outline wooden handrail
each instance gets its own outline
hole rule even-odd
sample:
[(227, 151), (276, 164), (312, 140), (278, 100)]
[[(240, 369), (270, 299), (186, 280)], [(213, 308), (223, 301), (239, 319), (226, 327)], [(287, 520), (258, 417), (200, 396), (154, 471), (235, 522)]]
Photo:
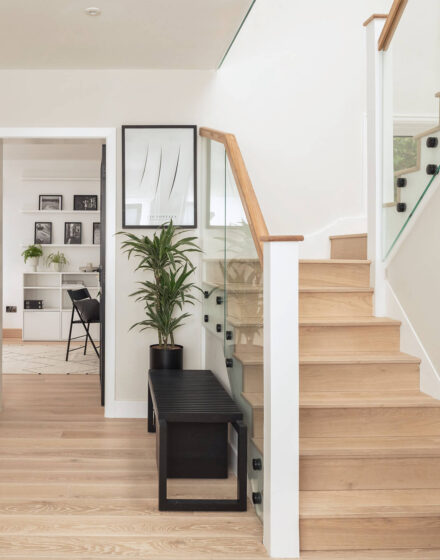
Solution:
[(263, 246), (260, 237), (268, 235), (268, 230), (255, 193), (235, 136), (231, 134), (207, 128), (200, 128), (199, 134), (203, 137), (219, 142), (223, 144), (234, 176), (240, 197), (254, 242), (261, 264), (263, 260)]
[(388, 49), (406, 6), (409, 0), (394, 0), (381, 34), (379, 38), (378, 47), (378, 51), (385, 51)]
[(199, 129), (200, 136), (223, 144), (231, 167), (243, 207), (259, 258), (261, 264), (263, 264), (263, 243), (271, 241), (303, 241), (304, 237), (300, 235), (292, 236), (270, 236), (250, 178), (245, 165), (244, 160), (237, 142), (235, 135), (204, 127)]

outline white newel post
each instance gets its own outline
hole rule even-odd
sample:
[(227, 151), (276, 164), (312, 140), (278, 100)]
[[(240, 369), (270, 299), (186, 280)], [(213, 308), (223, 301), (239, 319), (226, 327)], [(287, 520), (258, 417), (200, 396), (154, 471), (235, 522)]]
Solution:
[(374, 311), (377, 316), (385, 315), (385, 275), (382, 257), (382, 222), (383, 200), (383, 132), (384, 86), (383, 52), (378, 50), (378, 42), (386, 19), (373, 18), (366, 27), (367, 71), (367, 183), (368, 187), (367, 198), (368, 228), (368, 258), (372, 261), (371, 270), (371, 286), (375, 288), (375, 296)]
[(298, 319), (298, 242), (271, 241), (264, 244), (264, 460), (264, 543), (271, 557), (278, 558), (299, 558), (299, 342)]

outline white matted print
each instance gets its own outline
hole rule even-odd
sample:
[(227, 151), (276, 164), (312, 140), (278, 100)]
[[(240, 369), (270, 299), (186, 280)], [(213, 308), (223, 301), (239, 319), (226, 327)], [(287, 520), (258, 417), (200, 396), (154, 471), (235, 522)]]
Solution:
[(196, 127), (191, 125), (165, 126), (122, 126), (123, 156), (123, 228), (156, 228), (171, 220), (177, 227), (196, 227), (197, 206), (196, 208)]

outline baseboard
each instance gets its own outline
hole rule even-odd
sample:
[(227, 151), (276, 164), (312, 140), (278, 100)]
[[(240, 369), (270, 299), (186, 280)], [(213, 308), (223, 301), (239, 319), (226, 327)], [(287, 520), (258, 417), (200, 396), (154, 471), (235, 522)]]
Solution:
[(397, 296), (388, 281), (385, 281), (386, 312), (388, 316), (401, 321), (401, 351), (417, 357), (421, 359), (420, 370), (420, 390), (436, 399), (440, 399), (440, 376), (430, 358), (428, 354), (403, 308)]
[(363, 233), (367, 232), (367, 221), (366, 216), (358, 216), (356, 217), (346, 217), (340, 218), (334, 221), (317, 231), (304, 236), (304, 242), (300, 243), (300, 259), (330, 259), (330, 242), (329, 237), (332, 235), (341, 235)]
[(147, 418), (147, 409), (148, 411), (147, 401), (120, 401), (116, 400), (111, 403), (106, 404), (105, 409), (105, 416), (108, 418), (125, 418), (140, 419)]
[(3, 336), (3, 338), (22, 338), (22, 329), (18, 329), (4, 328), (2, 332)]

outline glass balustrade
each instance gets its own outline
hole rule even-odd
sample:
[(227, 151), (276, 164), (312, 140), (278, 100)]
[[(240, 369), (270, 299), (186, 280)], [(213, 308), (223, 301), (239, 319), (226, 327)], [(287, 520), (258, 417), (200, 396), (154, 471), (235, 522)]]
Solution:
[[(383, 54), (383, 223), (383, 257), (387, 258), (419, 211), (422, 203), (438, 179), (440, 160), (439, 90), (440, 86), (440, 28), (438, 24), (439, 6), (437, 2), (417, 2), (413, 0), (408, 3), (389, 47)], [(424, 42), (419, 40), (423, 34)]]
[[(204, 168), (206, 200), (203, 205), (204, 210), (202, 219), (204, 258), (203, 288), (204, 292), (203, 322), (210, 335), (217, 337), (225, 362), (231, 394), (243, 412), (248, 429), (248, 476), (252, 492), (262, 493), (263, 471), (253, 469), (262, 463), (263, 427), (263, 286), (262, 269), (230, 163), (223, 144), (203, 138)], [(256, 504), (257, 512), (262, 515), (262, 504)]]

